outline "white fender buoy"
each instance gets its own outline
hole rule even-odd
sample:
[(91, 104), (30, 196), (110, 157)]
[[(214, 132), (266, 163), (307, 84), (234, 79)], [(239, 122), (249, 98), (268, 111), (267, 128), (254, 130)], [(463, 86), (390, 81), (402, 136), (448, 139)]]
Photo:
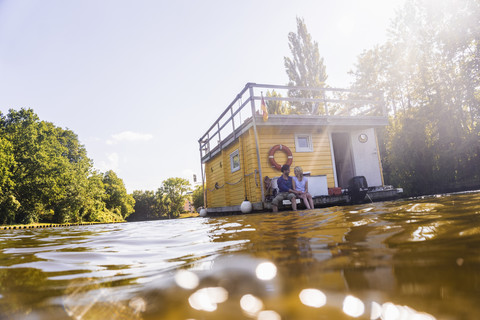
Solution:
[(252, 210), (252, 206), (251, 202), (246, 199), (247, 200), (244, 200), (240, 206), (240, 209), (242, 213), (250, 213)]
[(202, 208), (199, 213), (200, 216), (203, 217), (207, 216), (207, 210), (204, 208)]

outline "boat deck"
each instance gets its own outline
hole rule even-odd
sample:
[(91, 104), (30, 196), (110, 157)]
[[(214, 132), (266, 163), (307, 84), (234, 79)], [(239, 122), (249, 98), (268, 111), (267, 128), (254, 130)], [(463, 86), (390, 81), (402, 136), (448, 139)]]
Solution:
[[(375, 202), (398, 199), (400, 198), (403, 191), (401, 188), (394, 188), (389, 187), (385, 188), (377, 188), (368, 192), (363, 203)], [(349, 195), (347, 194), (340, 195), (318, 196), (313, 198), (315, 208), (330, 207), (328, 206), (346, 205), (351, 204)], [(233, 214), (243, 214), (240, 209), (240, 205), (237, 206), (221, 207), (207, 209), (207, 216), (217, 216)], [(272, 208), (271, 202), (259, 202), (257, 203), (253, 203), (253, 213), (266, 212), (270, 212)], [(290, 201), (284, 199), (284, 205), (279, 206), (279, 210), (291, 210)], [(297, 203), (299, 203), (299, 199), (297, 199)]]

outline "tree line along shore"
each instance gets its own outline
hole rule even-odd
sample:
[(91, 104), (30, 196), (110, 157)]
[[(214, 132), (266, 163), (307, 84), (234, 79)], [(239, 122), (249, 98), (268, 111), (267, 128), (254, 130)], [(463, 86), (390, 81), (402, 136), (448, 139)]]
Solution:
[(52, 122), (41, 121), (31, 108), (16, 110), (10, 109), (7, 115), (0, 112), (0, 225), (26, 225), (38, 223), (49, 224), (73, 224), (90, 222), (105, 223), (126, 221), (134, 212), (138, 216), (146, 209), (151, 211), (149, 218), (156, 219), (177, 217), (184, 212), (183, 207), (190, 185), (187, 180), (180, 178), (168, 178), (153, 195), (152, 208), (145, 208), (144, 202), (149, 200), (149, 192), (136, 191), (132, 194), (128, 194), (121, 178), (112, 170), (103, 173), (94, 169), (92, 160), (87, 157), (87, 153), (84, 146), (80, 144), (77, 136), (73, 131), (55, 126)]

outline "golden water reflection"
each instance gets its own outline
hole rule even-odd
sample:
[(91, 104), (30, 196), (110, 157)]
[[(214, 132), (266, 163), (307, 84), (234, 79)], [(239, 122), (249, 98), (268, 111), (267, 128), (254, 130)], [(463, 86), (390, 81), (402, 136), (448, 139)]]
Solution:
[(374, 319), (391, 320), (476, 319), (480, 311), (478, 300), (480, 293), (480, 192), (419, 199), (300, 211), (166, 221), (42, 230), (17, 230), (0, 233), (0, 319), (194, 319)]

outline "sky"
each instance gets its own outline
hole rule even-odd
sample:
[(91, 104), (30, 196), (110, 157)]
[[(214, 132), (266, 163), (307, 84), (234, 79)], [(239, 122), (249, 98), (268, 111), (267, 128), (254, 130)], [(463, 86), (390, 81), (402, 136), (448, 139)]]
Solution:
[(248, 82), (283, 85), (288, 83), (283, 57), (291, 55), (288, 45), (288, 32), (296, 32), (296, 17), (303, 18), (309, 32), (317, 43), (328, 74), (327, 86), (341, 88), (348, 87), (351, 81), (348, 72), (353, 69), (360, 53), (384, 42), (392, 19), (405, 0), (250, 0), (236, 1), (214, 0), (150, 0), (0, 0), (0, 111), (5, 114), (11, 109), (30, 108), (43, 120), (74, 131), (85, 148), (96, 169), (101, 171), (114, 170), (123, 181), (129, 193), (135, 190), (155, 190), (169, 177), (181, 177), (193, 182), (193, 175), (202, 176), (198, 140), (207, 130)]

